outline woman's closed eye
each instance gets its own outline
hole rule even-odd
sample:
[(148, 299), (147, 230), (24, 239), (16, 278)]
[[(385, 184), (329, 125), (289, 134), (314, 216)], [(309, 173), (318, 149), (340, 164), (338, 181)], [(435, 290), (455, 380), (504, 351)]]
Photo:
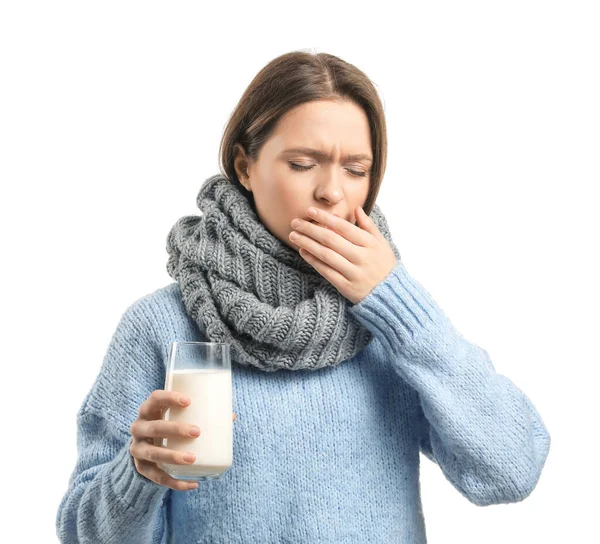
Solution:
[[(302, 171), (306, 171), (311, 169), (316, 165), (300, 165), (292, 162), (288, 162), (293, 170)], [(366, 172), (362, 171), (358, 171), (350, 169), (347, 169), (348, 173), (349, 172), (353, 175), (359, 177), (366, 177)]]

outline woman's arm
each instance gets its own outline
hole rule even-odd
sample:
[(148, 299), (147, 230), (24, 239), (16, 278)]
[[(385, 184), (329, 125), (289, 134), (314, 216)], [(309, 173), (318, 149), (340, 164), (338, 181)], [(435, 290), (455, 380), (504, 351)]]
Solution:
[(421, 450), (428, 458), (437, 463), (450, 482), (470, 501), (480, 506), (521, 501), (533, 491), (539, 479), (549, 451), (550, 435), (540, 416), (527, 396), (506, 377), (496, 372), (487, 352), (464, 338), (454, 327), (426, 290), (410, 276), (400, 261), (389, 275), (366, 297), (349, 310), (380, 342), (399, 375), (418, 392), (420, 400), (418, 411)]
[(142, 308), (146, 301), (141, 299), (128, 308), (123, 315), (111, 341), (101, 369), (91, 389), (86, 396), (77, 415), (77, 460), (65, 494), (60, 503), (56, 519), (56, 531), (60, 541), (66, 543), (92, 542), (113, 543), (160, 543), (166, 540), (165, 529), (166, 503), (170, 497), (170, 490), (151, 481), (138, 473), (129, 450), (131, 439), (129, 429), (141, 404), (154, 389), (162, 389), (164, 385), (163, 363), (160, 359), (160, 353), (151, 334), (151, 327)]

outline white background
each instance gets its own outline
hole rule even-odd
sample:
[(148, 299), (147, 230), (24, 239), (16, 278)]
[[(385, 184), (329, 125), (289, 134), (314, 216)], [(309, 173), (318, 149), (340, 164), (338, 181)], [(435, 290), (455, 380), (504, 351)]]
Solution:
[(488, 351), (498, 372), (509, 377), (532, 399), (552, 435), (551, 451), (537, 489), (522, 503), (479, 508), (460, 496), (437, 467), (422, 456), (422, 492), (428, 538), (431, 543), (589, 542), (597, 538), (598, 441), (597, 376), (599, 353), (598, 184), (600, 180), (600, 21), (595, 2), (518, 1), (492, 2), (363, 2), (241, 3), (73, 2), (5, 2), (0, 9), (0, 151), (2, 263), (2, 325), (4, 410), (3, 489), (10, 513), (5, 513), (20, 542), (55, 542), (55, 515), (76, 460), (76, 412), (94, 380), (121, 314), (133, 301), (172, 281), (166, 271), (166, 235), (179, 216), (199, 213), (194, 200), (203, 181), (218, 171), (218, 145), (229, 115), (253, 76), (274, 57), (295, 49), (332, 53), (359, 67), (374, 81), (383, 99), (388, 122), (389, 160), (379, 200), (408, 271), (428, 290), (463, 335)]

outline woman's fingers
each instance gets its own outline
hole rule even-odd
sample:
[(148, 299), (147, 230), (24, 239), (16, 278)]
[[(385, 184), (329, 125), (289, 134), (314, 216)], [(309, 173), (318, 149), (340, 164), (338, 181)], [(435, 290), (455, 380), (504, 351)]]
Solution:
[(179, 437), (192, 438), (196, 438), (200, 435), (201, 431), (199, 427), (181, 422), (176, 421), (158, 420), (149, 421), (145, 420), (137, 419), (132, 424), (130, 429), (131, 435), (140, 440), (151, 438), (175, 438)]
[(146, 441), (139, 442), (134, 440), (130, 447), (130, 453), (135, 458), (157, 464), (157, 463), (178, 464), (187, 465), (193, 463), (196, 459), (196, 455), (192, 452), (179, 451), (168, 448), (153, 445)]
[(172, 406), (177, 407), (187, 406), (191, 403), (189, 397), (175, 391), (159, 390), (154, 390), (142, 404), (139, 409), (138, 416), (139, 419), (153, 420), (162, 419), (162, 411)]
[(190, 482), (173, 478), (155, 464), (141, 459), (133, 458), (138, 472), (148, 479), (162, 486), (179, 491), (186, 491), (194, 489), (199, 485), (195, 482)]
[[(202, 432), (197, 426), (163, 419), (163, 411), (171, 407), (186, 407), (191, 403), (191, 399), (185, 395), (176, 391), (154, 390), (141, 405), (138, 412), (138, 418), (131, 424), (130, 431), (133, 438), (130, 449), (137, 471), (148, 479), (162, 486), (181, 491), (195, 489), (198, 483), (175, 479), (159, 467), (158, 463), (187, 465), (196, 461), (195, 453), (173, 450), (162, 446), (162, 439), (172, 437), (197, 438)], [(232, 421), (236, 421), (238, 415), (232, 411)]]

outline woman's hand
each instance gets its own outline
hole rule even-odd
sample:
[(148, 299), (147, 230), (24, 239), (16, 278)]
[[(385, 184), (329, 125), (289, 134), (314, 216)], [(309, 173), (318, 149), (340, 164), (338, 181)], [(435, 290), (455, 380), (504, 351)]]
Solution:
[[(160, 468), (157, 463), (178, 464), (188, 465), (195, 461), (195, 453), (176, 451), (168, 448), (154, 445), (163, 438), (175, 437), (196, 438), (200, 435), (201, 431), (198, 427), (180, 422), (162, 420), (162, 411), (172, 407), (188, 406), (191, 400), (186, 396), (174, 391), (154, 390), (139, 408), (138, 418), (132, 423), (130, 430), (133, 439), (130, 449), (137, 471), (151, 481), (174, 490), (185, 491), (197, 488), (197, 482), (187, 482), (173, 478)], [(231, 418), (234, 422), (237, 417), (234, 411)]]
[(313, 218), (319, 225), (297, 218), (292, 221), (291, 225), (295, 230), (290, 233), (290, 240), (300, 247), (300, 255), (334, 286), (347, 299), (356, 304), (372, 291), (381, 281), (387, 277), (398, 262), (391, 246), (372, 220), (360, 206), (354, 210), (357, 221), (357, 226), (324, 210), (317, 210)]

